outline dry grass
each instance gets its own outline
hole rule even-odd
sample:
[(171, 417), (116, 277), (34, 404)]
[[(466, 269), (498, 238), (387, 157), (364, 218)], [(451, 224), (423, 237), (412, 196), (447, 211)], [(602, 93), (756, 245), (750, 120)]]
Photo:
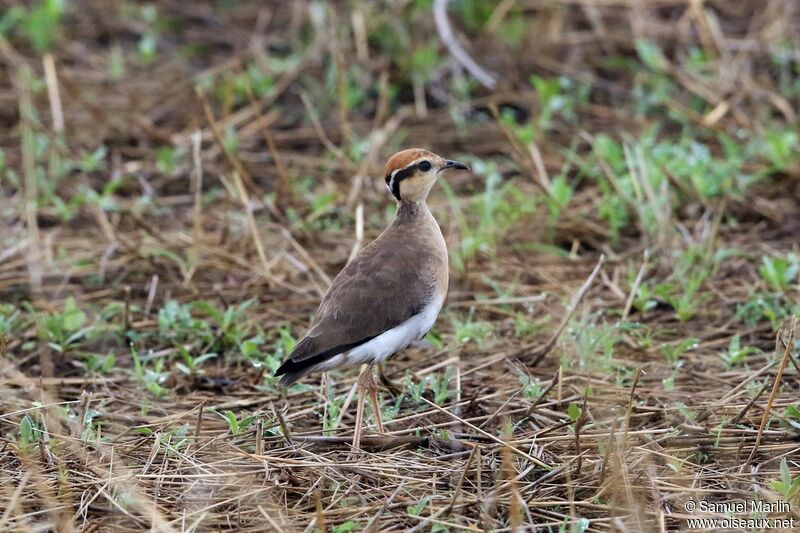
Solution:
[[(574, 160), (588, 156), (600, 135), (639, 140), (655, 125), (676, 144), (700, 131), (716, 157), (725, 152), (725, 136), (739, 143), (780, 130), (797, 132), (800, 11), (792, 0), (742, 1), (519, 0), (494, 4), (480, 31), (468, 31), (450, 6), (455, 37), (499, 83), (492, 91), (475, 84), (461, 97), (452, 83), (468, 79), (439, 43), (440, 60), (419, 83), (378, 39), (403, 19), (417, 41), (435, 40), (433, 16), (403, 0), (385, 8), (364, 2), (343, 3), (318, 27), (309, 22), (322, 3), (218, 2), (228, 8), (157, 2), (158, 21), (143, 20), (134, 2), (72, 2), (52, 55), (37, 53), (21, 31), (0, 38), (0, 135), (7, 172), (0, 180), (0, 297), (8, 330), (0, 349), (0, 531), (210, 530), (345, 531), (685, 530), (687, 501), (786, 500), (790, 508), (768, 516), (800, 519), (800, 491), (780, 493), (782, 459), (793, 479), (800, 477), (800, 435), (786, 412), (799, 399), (800, 371), (797, 345), (798, 273), (777, 291), (760, 270), (761, 258), (798, 253), (800, 195), (798, 141), (780, 164), (763, 156), (746, 156), (739, 173), (761, 177), (742, 194), (702, 195), (668, 171), (661, 190), (651, 190), (641, 143), (629, 142), (625, 159), (638, 200), (612, 204), (629, 215), (616, 236), (602, 213), (606, 193)], [(364, 437), (362, 454), (348, 449), (355, 409), (355, 370), (305, 380), (306, 386), (276, 391), (263, 362), (280, 355), (288, 334), (301, 335), (320, 294), (354, 249), (381, 231), (388, 201), (380, 176), (382, 159), (411, 144), (496, 164), (500, 180), (535, 202), (535, 210), (492, 214), (482, 233), (480, 206), (491, 198), (477, 177), (460, 176), (432, 195), (431, 206), (462, 266), (453, 272), (449, 300), (436, 328), (442, 343), (397, 354), (383, 370), (399, 391), (383, 393), (387, 435)], [(574, 101), (574, 120), (558, 117), (531, 141), (514, 128), (540, 117), (544, 102), (527, 77), (568, 77), (590, 88), (590, 97)], [(223, 310), (251, 298), (258, 300), (236, 317), (235, 340), (201, 311), (190, 328), (211, 336), (179, 335), (159, 322), (167, 302), (203, 301)], [(71, 295), (93, 329), (65, 349), (56, 349), (46, 318), (58, 315)], [(237, 77), (249, 67), (275, 72), (265, 93)], [(102, 144), (104, 167), (76, 166), (55, 179), (60, 163), (80, 161)], [(504, 41), (496, 30), (516, 17), (525, 24), (518, 42)], [(567, 208), (554, 214), (561, 171), (573, 189)], [(733, 336), (753, 351), (726, 365)], [(149, 33), (157, 40), (157, 54), (145, 65), (140, 47)], [(782, 314), (765, 319), (763, 294), (780, 299)], [(66, 215), (62, 204), (89, 190), (96, 194)], [(216, 350), (219, 355), (188, 371), (182, 349), (193, 359)], [(660, 293), (641, 294), (667, 282), (688, 307)], [(217, 414), (227, 411), (253, 420), (237, 429)], [(681, 281), (674, 276), (690, 253), (701, 255)], [(241, 342), (259, 334), (256, 357), (244, 356)], [(669, 87), (651, 109), (635, 110), (661, 87)], [(593, 161), (599, 176), (616, 173), (612, 161)], [(685, 62), (690, 53), (705, 54), (700, 74)], [(292, 57), (289, 66), (275, 70), (269, 54)], [(117, 358), (104, 370), (89, 363), (110, 353)], [(484, 238), (478, 254), (465, 253), (465, 241)], [(683, 293), (693, 274), (701, 281), (696, 293)], [(239, 92), (229, 96), (224, 80), (237, 78)], [(749, 322), (741, 317), (749, 305), (761, 314)], [(102, 188), (114, 178), (119, 187), (103, 197)], [(313, 203), (328, 193), (334, 200), (325, 208)], [(34, 439), (25, 443), (23, 425), (31, 423)], [(125, 69), (115, 72), (115, 53), (125, 59)], [(511, 109), (521, 124), (500, 118)], [(603, 253), (606, 262), (588, 279)]]

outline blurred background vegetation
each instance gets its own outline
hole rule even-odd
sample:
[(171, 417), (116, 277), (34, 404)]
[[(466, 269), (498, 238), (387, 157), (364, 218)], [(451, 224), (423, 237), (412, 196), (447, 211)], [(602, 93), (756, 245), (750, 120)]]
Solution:
[[(448, 242), (452, 268), (450, 299), (425, 347), (399, 356), (386, 369), (399, 391), (385, 396), (385, 417), (409, 432), (438, 418), (420, 398), (440, 404), (480, 397), (470, 409), (495, 434), (509, 429), (520, 443), (551, 426), (557, 436), (547, 460), (569, 464), (579, 453), (570, 445), (583, 424), (606, 438), (630, 392), (637, 427), (703, 426), (719, 433), (714, 443), (665, 450), (657, 475), (694, 476), (708, 460), (723, 470), (742, 464), (734, 442), (718, 438), (725, 432), (763, 433), (762, 412), (786, 439), (799, 428), (797, 349), (791, 347), (789, 317), (800, 313), (800, 122), (800, 7), (794, 0), (658, 0), (262, 1), (0, 0), (0, 347), (4, 355), (0, 434), (20, 449), (41, 441), (46, 422), (42, 409), (26, 414), (45, 392), (65, 404), (65, 416), (80, 417), (78, 435), (102, 454), (101, 433), (128, 447), (133, 462), (149, 459), (125, 433), (127, 425), (149, 438), (161, 431), (187, 446), (194, 428), (163, 422), (206, 401), (220, 414), (205, 424), (249, 454), (281, 432), (269, 402), (282, 403), (289, 426), (336, 435), (349, 424), (350, 373), (295, 386), (287, 405), (271, 374), (306, 326), (320, 295), (351, 254), (379, 233), (395, 210), (382, 181), (382, 164), (395, 151), (415, 145), (471, 163), (475, 172), (442, 179), (429, 200)], [(630, 481), (587, 472), (571, 474), (584, 493), (566, 492), (557, 476), (546, 490), (562, 504), (526, 511), (558, 527), (580, 528), (618, 508), (627, 520), (655, 520), (662, 506), (648, 491), (630, 491)], [(798, 453), (767, 456), (758, 483), (785, 498), (798, 498)], [(497, 507), (430, 521), (426, 527), (509, 527), (520, 523), (511, 497)], [(405, 487), (420, 499), (386, 513), (412, 528), (453, 495)], [(557, 381), (558, 401), (537, 419), (498, 416), (549, 394)], [(607, 262), (578, 310), (569, 302), (603, 253)], [(747, 414), (754, 401), (775, 381), (774, 409)], [(585, 462), (606, 466), (609, 454), (589, 435)], [(365, 526), (367, 515), (332, 521), (341, 532)], [(317, 507), (283, 486), (308, 521)], [(21, 505), (0, 527), (32, 523)], [(564, 511), (566, 503), (598, 494), (597, 505)], [(83, 389), (96, 391), (93, 415), (81, 410)], [(746, 383), (725, 410), (715, 402), (741, 383)], [(181, 506), (159, 499), (159, 512), (173, 519)], [(248, 524), (260, 524), (257, 508), (245, 505)], [(33, 468), (1, 453), (13, 471)], [(720, 473), (732, 494), (750, 493)], [(311, 472), (296, 483), (305, 490), (319, 477)], [(335, 507), (335, 489), (326, 488), (321, 501)], [(542, 361), (535, 349), (554, 342)], [(633, 401), (634, 382), (647, 392)], [(236, 484), (221, 481), (229, 497)], [(723, 449), (712, 459), (706, 446)]]

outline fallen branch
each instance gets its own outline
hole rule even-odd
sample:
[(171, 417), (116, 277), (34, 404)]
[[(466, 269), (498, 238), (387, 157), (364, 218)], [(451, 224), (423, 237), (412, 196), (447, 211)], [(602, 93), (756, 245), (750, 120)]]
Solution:
[(447, 0), (435, 0), (433, 7), (434, 18), (438, 34), (440, 38), (456, 61), (464, 67), (476, 80), (489, 89), (494, 89), (497, 84), (496, 77), (485, 70), (473, 60), (455, 38), (447, 14)]
[[(471, 449), (458, 439), (441, 439), (433, 437), (397, 436), (375, 435), (377, 436), (362, 436), (360, 444), (363, 449), (369, 451), (383, 451), (404, 446), (428, 448), (444, 448), (456, 452), (466, 452)], [(345, 437), (313, 435), (309, 436), (292, 436), (291, 441), (297, 443), (307, 443), (325, 447), (349, 447), (352, 443), (352, 437)]]
[(790, 318), (790, 326), (784, 352), (774, 380), (772, 390), (767, 402), (757, 434), (755, 443), (751, 452), (748, 458), (742, 466), (739, 472), (743, 472), (746, 467), (751, 463), (757, 451), (773, 405), (782, 381), (782, 377), (785, 369), (788, 363), (789, 356), (793, 347), (797, 321), (795, 315)]

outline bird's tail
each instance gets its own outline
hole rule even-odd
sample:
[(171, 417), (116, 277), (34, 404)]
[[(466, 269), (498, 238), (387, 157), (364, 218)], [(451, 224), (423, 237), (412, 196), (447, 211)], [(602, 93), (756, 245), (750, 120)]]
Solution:
[(279, 382), (280, 386), (289, 387), (304, 376), (312, 371), (315, 364), (315, 362), (306, 360), (297, 362), (287, 358), (275, 372), (275, 376), (281, 376)]

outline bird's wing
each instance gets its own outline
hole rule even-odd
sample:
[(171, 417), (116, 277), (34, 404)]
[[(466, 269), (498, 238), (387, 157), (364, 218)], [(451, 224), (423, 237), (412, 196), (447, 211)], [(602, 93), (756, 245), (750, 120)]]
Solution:
[(276, 374), (292, 372), (300, 362), (302, 367), (314, 365), (366, 342), (402, 323), (421, 311), (430, 300), (434, 291), (433, 281), (435, 260), (430, 251), (415, 249), (404, 239), (397, 239), (390, 245), (378, 245), (379, 241), (392, 236), (385, 234), (363, 249), (361, 253), (339, 273), (323, 298), (308, 333), (296, 346)]

